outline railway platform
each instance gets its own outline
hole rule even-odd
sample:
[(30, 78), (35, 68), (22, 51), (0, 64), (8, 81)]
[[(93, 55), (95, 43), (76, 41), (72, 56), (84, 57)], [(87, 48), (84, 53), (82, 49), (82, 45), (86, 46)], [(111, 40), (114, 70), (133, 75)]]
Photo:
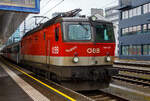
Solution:
[(32, 98), (31, 100), (30, 96), (27, 95), (16, 83), (8, 74), (1, 65), (1, 62), (0, 64), (0, 101), (12, 101), (10, 100), (17, 101), (32, 101)]
[[(6, 66), (1, 62), (0, 63), (0, 101), (32, 101), (40, 99), (43, 99), (43, 101), (49, 101), (44, 95), (39, 92), (34, 88), (28, 84), (28, 83), (23, 80), (16, 74), (12, 71)], [(41, 96), (40, 98), (38, 97)]]
[(67, 101), (81, 101), (79, 100), (86, 101), (91, 101), (93, 100), (83, 95), (69, 89), (57, 84), (52, 81), (45, 79), (39, 76), (38, 76), (32, 72), (29, 71), (16, 65), (12, 64), (1, 57), (0, 58), (0, 101)]

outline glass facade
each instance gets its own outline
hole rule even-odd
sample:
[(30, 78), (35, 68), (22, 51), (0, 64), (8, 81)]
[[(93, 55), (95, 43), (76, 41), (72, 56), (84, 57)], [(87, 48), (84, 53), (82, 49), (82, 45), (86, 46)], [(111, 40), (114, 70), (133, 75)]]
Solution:
[(120, 33), (119, 40), (119, 57), (122, 59), (128, 59), (145, 60), (150, 60), (150, 39), (150, 17), (149, 19), (150, 13), (150, 1), (146, 0), (130, 0), (132, 3), (129, 5), (123, 6), (121, 5), (122, 8), (120, 8), (121, 12), (120, 13), (120, 20), (119, 25), (120, 23), (120, 28), (119, 35)]

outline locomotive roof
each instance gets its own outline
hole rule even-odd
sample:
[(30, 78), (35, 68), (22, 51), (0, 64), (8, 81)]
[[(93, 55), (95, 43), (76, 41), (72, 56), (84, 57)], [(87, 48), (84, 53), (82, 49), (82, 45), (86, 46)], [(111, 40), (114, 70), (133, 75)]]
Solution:
[(60, 21), (58, 20), (65, 22), (72, 22), (73, 20), (73, 22), (77, 21), (81, 21), (85, 22), (89, 21), (88, 18), (78, 17), (64, 17), (60, 19), (57, 20)]
[[(90, 19), (83, 17), (63, 17), (59, 18), (55, 19), (56, 18), (52, 19), (51, 19), (37, 27), (27, 32), (23, 37), (23, 38), (36, 32), (43, 29), (44, 28), (48, 27), (49, 26), (58, 22), (79, 22), (77, 21), (88, 22), (89, 20)], [(103, 20), (96, 20), (96, 22), (100, 22), (111, 23), (111, 22)]]
[[(60, 19), (55, 20), (58, 22), (62, 22), (60, 21), (65, 22), (75, 22), (78, 21), (76, 22), (80, 21), (85, 22), (89, 22), (89, 18), (81, 17), (64, 17)], [(107, 23), (111, 23), (111, 22), (105, 19), (106, 20), (102, 19), (97, 19), (96, 22), (100, 22), (105, 23), (103, 22)]]

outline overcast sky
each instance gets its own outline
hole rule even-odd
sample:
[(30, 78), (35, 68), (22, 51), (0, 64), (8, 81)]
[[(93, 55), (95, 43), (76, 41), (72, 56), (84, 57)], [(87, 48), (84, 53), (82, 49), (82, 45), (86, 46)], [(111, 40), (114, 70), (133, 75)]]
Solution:
[[(118, 4), (118, 0), (41, 0), (40, 6), (41, 6), (40, 14), (33, 14), (29, 15), (26, 21), (26, 25), (28, 30), (31, 29), (33, 28), (31, 27), (35, 27), (34, 20), (33, 18), (32, 20), (32, 16), (43, 15), (41, 16), (46, 16), (50, 18), (51, 18), (51, 15), (55, 12), (65, 12), (78, 8), (82, 9), (81, 15), (82, 14), (88, 16), (90, 16), (91, 12), (90, 11), (91, 8), (100, 8), (105, 9), (107, 7), (114, 6)], [(41, 19), (38, 20), (41, 21)], [(23, 23), (22, 26), (24, 26)]]
[[(118, 1), (119, 0), (42, 0), (41, 3), (41, 10), (40, 15), (41, 15), (45, 14), (44, 15), (49, 17), (53, 14), (51, 13), (58, 12), (64, 12), (78, 8), (81, 8), (82, 10), (81, 14), (89, 15), (91, 14), (90, 11), (91, 8), (101, 8), (103, 9), (110, 6), (117, 5)], [(58, 4), (60, 5), (57, 5)]]

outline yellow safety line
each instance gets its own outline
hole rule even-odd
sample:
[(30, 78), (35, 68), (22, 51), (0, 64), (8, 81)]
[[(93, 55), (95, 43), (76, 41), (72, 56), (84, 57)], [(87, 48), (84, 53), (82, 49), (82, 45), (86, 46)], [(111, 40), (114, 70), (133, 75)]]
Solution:
[[(76, 101), (76, 100), (63, 93), (56, 89), (50, 86), (39, 80), (30, 75), (23, 71), (14, 66), (10, 64), (8, 65), (10, 65), (15, 69), (21, 72), (34, 80), (38, 82), (52, 90), (63, 96), (71, 101)], [(20, 68), (21, 68), (21, 67), (20, 66)]]

